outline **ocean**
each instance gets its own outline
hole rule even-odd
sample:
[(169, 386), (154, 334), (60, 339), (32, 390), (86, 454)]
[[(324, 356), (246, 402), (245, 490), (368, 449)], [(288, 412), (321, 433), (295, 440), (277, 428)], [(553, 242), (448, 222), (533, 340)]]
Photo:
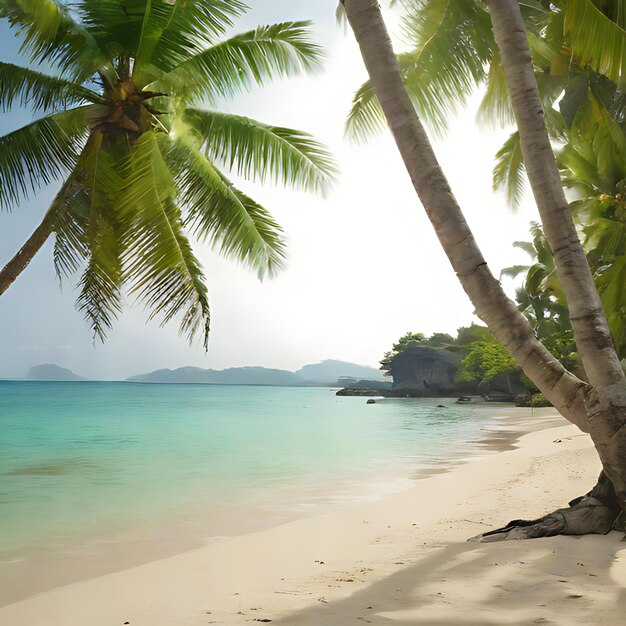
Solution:
[(139, 541), (174, 542), (179, 538), (192, 545), (310, 515), (407, 487), (427, 468), (441, 469), (482, 449), (479, 440), (503, 417), (504, 407), (493, 405), (456, 405), (453, 399), (386, 399), (369, 405), (363, 397), (336, 397), (334, 389), (209, 385), (177, 385), (89, 382), (55, 383), (0, 380), (0, 564), (23, 562), (45, 553), (60, 557), (102, 541), (122, 543)]

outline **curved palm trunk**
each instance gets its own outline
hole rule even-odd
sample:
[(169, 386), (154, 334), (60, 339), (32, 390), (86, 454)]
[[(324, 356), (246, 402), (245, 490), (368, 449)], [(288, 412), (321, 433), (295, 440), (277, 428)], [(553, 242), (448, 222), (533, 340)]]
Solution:
[(626, 382), (624, 374), (617, 356), (601, 302), (572, 218), (569, 206), (562, 187), (559, 173), (544, 121), (544, 114), (537, 86), (524, 23), (517, 0), (487, 0), (497, 44), (519, 132), (526, 170), (541, 218), (546, 239), (553, 253), (557, 272), (566, 296), (577, 347), (591, 385), (597, 388)]
[[(440, 242), (461, 284), (473, 303), (479, 316), (488, 326), (493, 334), (503, 343), (526, 374), (564, 416), (587, 433), (596, 414), (588, 412), (590, 407), (600, 407), (600, 403), (591, 401), (597, 392), (565, 369), (536, 338), (530, 325), (514, 304), (504, 293), (499, 283), (490, 272), (441, 169), (424, 130), (405, 90), (377, 0), (343, 0), (347, 17), (358, 43), (375, 91), (415, 189), (434, 228)], [(599, 487), (559, 515), (572, 518), (571, 528), (576, 528), (577, 534), (606, 531), (605, 519), (615, 519), (616, 513), (612, 484), (602, 491), (609, 493), (603, 502), (598, 497)], [(525, 537), (567, 532), (568, 524), (564, 523), (560, 531), (553, 532), (542, 527)], [(610, 479), (620, 494), (620, 486), (611, 472)], [(605, 466), (613, 467), (603, 455), (602, 459)], [(599, 515), (587, 515), (589, 510), (597, 511)]]
[(52, 212), (48, 211), (40, 224), (26, 242), (15, 255), (4, 267), (0, 272), (0, 295), (2, 295), (12, 284), (20, 274), (28, 265), (37, 252), (38, 252), (53, 231), (54, 227), (54, 218)]
[(488, 0), (487, 2), (520, 135), (522, 150), (528, 176), (541, 217), (545, 235), (554, 255), (556, 268), (565, 293), (577, 347), (592, 388), (585, 398), (591, 435), (598, 450), (606, 472), (614, 486), (622, 506), (626, 505), (626, 377), (617, 356), (600, 299), (583, 249), (580, 243), (564, 192), (544, 121), (544, 116), (535, 77), (524, 23), (517, 0)]

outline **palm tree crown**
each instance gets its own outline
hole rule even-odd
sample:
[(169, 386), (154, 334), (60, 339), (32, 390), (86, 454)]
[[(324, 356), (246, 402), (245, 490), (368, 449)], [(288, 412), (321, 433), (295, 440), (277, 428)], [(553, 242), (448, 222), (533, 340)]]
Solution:
[(235, 187), (224, 172), (317, 192), (325, 190), (334, 178), (334, 166), (328, 152), (307, 134), (214, 110), (219, 101), (272, 79), (312, 70), (320, 63), (321, 51), (309, 38), (307, 22), (281, 23), (226, 37), (227, 32), (247, 7), (237, 0), (76, 0), (67, 5), (57, 0), (0, 0), (0, 17), (6, 18), (22, 40), (22, 49), (33, 69), (0, 62), (0, 105), (6, 109), (18, 103), (36, 110), (37, 120), (0, 138), (0, 207), (10, 209), (53, 180), (63, 181), (46, 215), (50, 233), (55, 233), (54, 262), (59, 278), (82, 270), (77, 305), (85, 314), (96, 336), (103, 338), (121, 309), (123, 291), (143, 302), (151, 314), (164, 322), (181, 317), (180, 329), (190, 340), (201, 334), (206, 347), (209, 324), (209, 307), (202, 269), (191, 248), (187, 232), (214, 245), (224, 254), (256, 269), (260, 275), (277, 271), (285, 254), (280, 228), (266, 209)]

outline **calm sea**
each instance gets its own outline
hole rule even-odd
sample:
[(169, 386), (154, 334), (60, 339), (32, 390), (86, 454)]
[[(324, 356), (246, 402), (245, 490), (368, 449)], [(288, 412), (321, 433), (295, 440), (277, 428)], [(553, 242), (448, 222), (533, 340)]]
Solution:
[(311, 513), (402, 487), (419, 468), (468, 455), (485, 428), (492, 427), (503, 409), (493, 406), (460, 406), (442, 399), (388, 400), (367, 406), (365, 398), (341, 398), (328, 388), (294, 388), (204, 385), (156, 385), (123, 383), (57, 383), (0, 381), (0, 561), (15, 560), (54, 545), (86, 544), (95, 537), (152, 533), (159, 528), (190, 528), (204, 540)]

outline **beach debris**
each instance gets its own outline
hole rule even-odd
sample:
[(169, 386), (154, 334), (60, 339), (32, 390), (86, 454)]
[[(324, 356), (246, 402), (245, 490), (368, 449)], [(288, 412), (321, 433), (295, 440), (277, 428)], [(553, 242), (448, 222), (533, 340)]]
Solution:
[(253, 621), (268, 623), (273, 621), (271, 619), (263, 618), (256, 618)]
[(567, 597), (571, 599), (578, 599), (583, 597), (583, 595), (577, 594), (569, 594)]
[(318, 598), (318, 601), (324, 603), (328, 603), (328, 602), (325, 598), (325, 597), (321, 596), (323, 597)]
[(366, 404), (376, 404), (376, 400), (375, 400), (371, 398), (366, 401)]
[(320, 560), (315, 560), (314, 562), (318, 564), (323, 565), (325, 564), (325, 562)]
[(553, 440), (553, 443), (560, 443), (563, 441), (560, 439), (557, 439)]

